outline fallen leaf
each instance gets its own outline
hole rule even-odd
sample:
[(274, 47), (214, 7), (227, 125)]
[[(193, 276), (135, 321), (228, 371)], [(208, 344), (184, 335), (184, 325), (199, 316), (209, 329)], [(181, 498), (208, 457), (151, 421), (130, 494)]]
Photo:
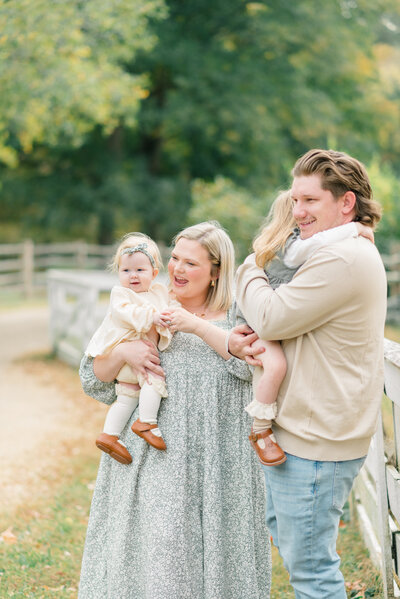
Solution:
[[(356, 580), (358, 581), (350, 582), (346, 582), (345, 584), (346, 588), (350, 591), (354, 591), (351, 593), (351, 597), (354, 597), (354, 599), (365, 599), (365, 596), (366, 584), (361, 581), (362, 580)], [(354, 593), (355, 592), (358, 594), (354, 595)]]
[(1, 539), (7, 544), (15, 544), (17, 541), (17, 537), (13, 534), (12, 529), (11, 527), (1, 533)]

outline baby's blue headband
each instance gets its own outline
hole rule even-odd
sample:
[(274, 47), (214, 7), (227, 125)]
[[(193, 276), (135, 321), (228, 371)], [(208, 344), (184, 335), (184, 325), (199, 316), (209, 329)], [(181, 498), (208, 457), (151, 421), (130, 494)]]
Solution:
[(132, 255), (133, 254), (137, 252), (140, 252), (146, 255), (149, 259), (153, 268), (157, 267), (156, 266), (154, 258), (147, 250), (148, 244), (144, 242), (133, 247), (129, 247), (122, 250), (121, 255), (128, 254)]

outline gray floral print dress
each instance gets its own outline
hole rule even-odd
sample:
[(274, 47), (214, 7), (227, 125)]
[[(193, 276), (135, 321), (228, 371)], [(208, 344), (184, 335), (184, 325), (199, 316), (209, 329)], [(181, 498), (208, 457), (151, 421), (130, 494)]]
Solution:
[[(162, 400), (159, 416), (159, 426), (167, 445), (165, 452), (154, 449), (130, 430), (130, 425), (139, 416), (136, 410), (121, 437), (133, 457), (132, 465), (121, 465), (106, 454), (102, 454), (90, 515), (82, 566), (79, 599), (268, 599), (270, 595), (271, 569), (269, 536), (265, 521), (265, 492), (262, 471), (248, 440), (250, 421), (243, 408), (251, 399), (251, 374), (247, 365), (234, 357), (226, 361), (194, 334), (175, 333), (170, 346), (159, 355), (167, 377), (168, 398)], [(93, 373), (92, 359), (84, 357), (81, 366), (81, 378), (85, 392), (108, 404), (115, 400), (114, 385), (100, 382)], [(214, 323), (226, 330), (234, 325), (228, 312), (228, 319)]]

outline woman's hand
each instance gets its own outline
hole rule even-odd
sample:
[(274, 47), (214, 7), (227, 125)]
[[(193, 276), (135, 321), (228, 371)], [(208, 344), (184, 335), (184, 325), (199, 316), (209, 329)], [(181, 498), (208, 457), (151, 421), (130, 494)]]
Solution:
[(374, 233), (371, 227), (365, 225), (359, 222), (355, 222), (359, 237), (360, 236), (362, 236), (368, 239), (373, 243), (374, 243)]
[(160, 314), (168, 324), (167, 325), (172, 332), (180, 331), (187, 333), (195, 333), (197, 329), (200, 319), (195, 315), (181, 307), (174, 308), (170, 308)]
[(141, 374), (148, 382), (148, 377), (149, 373), (159, 376), (165, 377), (164, 372), (160, 365), (160, 360), (157, 348), (155, 346), (150, 340), (136, 340), (129, 342), (124, 342), (118, 345), (116, 349), (119, 348), (121, 353), (124, 358), (124, 362), (127, 363), (136, 374)]
[(152, 342), (145, 340), (136, 340), (128, 342), (123, 342), (118, 345), (108, 354), (104, 356), (97, 356), (94, 361), (94, 374), (101, 380), (105, 382), (112, 382), (116, 377), (123, 365), (127, 363), (136, 374), (141, 374), (148, 380), (149, 373), (159, 376), (164, 376), (164, 372), (160, 365), (160, 360), (157, 349)]
[(266, 350), (262, 347), (256, 348), (251, 347), (251, 344), (259, 338), (257, 334), (247, 325), (243, 324), (235, 327), (230, 333), (228, 343), (229, 353), (245, 361), (250, 365), (255, 366), (262, 366), (262, 363), (255, 356), (262, 353)]

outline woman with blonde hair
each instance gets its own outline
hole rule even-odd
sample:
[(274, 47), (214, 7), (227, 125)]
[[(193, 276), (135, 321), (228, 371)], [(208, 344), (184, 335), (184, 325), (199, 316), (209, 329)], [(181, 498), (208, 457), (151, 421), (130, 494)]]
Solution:
[(158, 419), (167, 447), (166, 451), (157, 451), (129, 430), (138, 414), (134, 413), (120, 437), (132, 456), (132, 464), (123, 466), (103, 453), (92, 504), (82, 567), (79, 599), (226, 599), (269, 599), (271, 579), (270, 542), (265, 522), (265, 489), (260, 466), (247, 440), (250, 429), (250, 421), (244, 409), (251, 396), (251, 372), (246, 363), (230, 355), (226, 349), (227, 334), (236, 322), (232, 304), (234, 254), (231, 240), (218, 223), (206, 222), (187, 228), (176, 236), (168, 266), (172, 295), (181, 305), (167, 311), (164, 316), (174, 334), (170, 345), (159, 355), (148, 342), (141, 340), (120, 343), (109, 355), (82, 359), (81, 378), (86, 392), (102, 402), (111, 403), (115, 398), (113, 382), (123, 363), (128, 363), (135, 372), (160, 374), (159, 360), (166, 375), (168, 397), (161, 402)]
[[(301, 239), (292, 212), (292, 200), (290, 191), (283, 191), (276, 198), (267, 217), (265, 225), (253, 244), (256, 264), (266, 272), (271, 288), (276, 289), (282, 284), (289, 283), (302, 264), (318, 249), (351, 237), (363, 236), (374, 242), (373, 228), (359, 222), (352, 222), (320, 232), (306, 239)], [(266, 466), (278, 466), (286, 461), (286, 455), (277, 443), (272, 430), (272, 422), (277, 416), (277, 398), (280, 386), (286, 374), (286, 359), (279, 341), (266, 341), (259, 339), (252, 344), (252, 348), (265, 350), (257, 356), (263, 366), (255, 373), (254, 394), (251, 402), (245, 409), (253, 418), (253, 425), (249, 439), (261, 463)]]

